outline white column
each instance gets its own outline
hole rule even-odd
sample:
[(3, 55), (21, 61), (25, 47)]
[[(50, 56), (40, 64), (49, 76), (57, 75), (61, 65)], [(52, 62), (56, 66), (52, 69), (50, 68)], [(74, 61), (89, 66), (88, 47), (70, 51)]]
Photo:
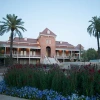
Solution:
[(18, 60), (19, 48), (17, 48), (17, 62), (18, 64)]
[(80, 58), (80, 50), (79, 52), (79, 60)]
[(5, 55), (6, 53), (6, 46), (5, 48)]
[(72, 56), (72, 50), (71, 52), (71, 58)]
[(64, 61), (64, 49), (63, 51), (63, 63)]
[(30, 63), (30, 47), (29, 49), (29, 65)]

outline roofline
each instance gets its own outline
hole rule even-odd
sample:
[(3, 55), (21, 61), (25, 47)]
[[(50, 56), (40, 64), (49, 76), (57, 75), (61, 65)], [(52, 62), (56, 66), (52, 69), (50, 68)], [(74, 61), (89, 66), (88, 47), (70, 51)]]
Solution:
[(58, 46), (64, 46), (71, 47), (75, 47), (73, 46), (62, 45), (55, 45)]
[(41, 36), (54, 36), (52, 37), (56, 38), (56, 34), (55, 36), (53, 35), (49, 35), (39, 34), (38, 38), (37, 39)]
[(75, 51), (81, 51), (78, 49), (72, 48), (74, 49), (66, 48), (57, 48), (54, 50), (64, 50)]
[[(13, 45), (13, 49), (14, 47), (19, 48), (30, 48), (33, 49), (31, 48), (36, 49), (42, 49), (40, 47), (36, 46), (23, 46), (17, 45)], [(4, 47), (10, 47), (10, 45), (9, 44), (5, 44), (5, 45), (2, 46)], [(1, 45), (0, 47), (2, 47)]]

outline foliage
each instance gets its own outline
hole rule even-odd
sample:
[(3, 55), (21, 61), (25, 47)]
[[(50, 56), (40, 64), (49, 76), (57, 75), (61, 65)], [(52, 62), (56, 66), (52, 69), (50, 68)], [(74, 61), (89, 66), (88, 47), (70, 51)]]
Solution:
[(88, 52), (84, 50), (82, 54), (82, 61), (85, 61), (83, 62), (88, 61), (87, 53)]
[(26, 86), (28, 86), (35, 87), (41, 90), (49, 89), (49, 90), (51, 89), (58, 92), (58, 93), (62, 93), (60, 94), (66, 96), (73, 94), (72, 93), (80, 94), (79, 95), (91, 96), (95, 95), (100, 94), (100, 70), (97, 70), (97, 67), (98, 66), (89, 64), (89, 65), (84, 66), (80, 66), (82, 67), (78, 69), (79, 68), (74, 67), (69, 70), (64, 70), (66, 69), (61, 70), (57, 65), (49, 65), (49, 68), (48, 65), (17, 65), (10, 67), (4, 75), (4, 79), (6, 84), (10, 87), (15, 87), (20, 88)]
[(19, 88), (15, 87), (9, 88), (11, 87), (8, 87), (5, 83), (5, 81), (1, 81), (0, 84), (0, 94), (4, 94), (12, 96), (16, 97), (15, 96), (22, 98), (24, 98), (34, 100), (100, 100), (98, 99), (97, 99), (99, 95), (97, 96), (90, 97), (88, 96), (83, 96), (85, 95), (78, 96), (78, 94), (72, 94), (65, 97), (63, 96), (59, 93), (55, 91), (50, 89), (49, 91), (48, 89), (42, 90), (37, 89), (39, 88), (35, 88), (27, 86)]
[(88, 22), (92, 23), (88, 26), (87, 30), (91, 37), (91, 35), (92, 35), (97, 38), (98, 52), (98, 57), (100, 60), (100, 49), (99, 45), (100, 31), (100, 17), (95, 16), (91, 18), (93, 19)]
[(98, 58), (98, 55), (96, 50), (92, 48), (90, 48), (86, 51), (84, 51), (82, 55), (83, 61), (88, 61), (93, 60)]
[(18, 34), (18, 35), (21, 39), (22, 35), (22, 34), (20, 30), (24, 31), (23, 32), (27, 30), (23, 27), (24, 22), (22, 22), (22, 19), (18, 19), (18, 16), (14, 15), (16, 14), (10, 15), (12, 14), (7, 14), (5, 19), (4, 17), (2, 22), (1, 20), (0, 23), (1, 24), (0, 27), (0, 33), (1, 37), (3, 34), (8, 32), (11, 31), (10, 40), (10, 59), (12, 64), (12, 55), (13, 41), (13, 36), (17, 34)]
[(97, 51), (95, 49), (91, 48), (90, 47), (87, 51), (88, 62), (90, 60), (97, 59), (98, 55), (97, 56)]

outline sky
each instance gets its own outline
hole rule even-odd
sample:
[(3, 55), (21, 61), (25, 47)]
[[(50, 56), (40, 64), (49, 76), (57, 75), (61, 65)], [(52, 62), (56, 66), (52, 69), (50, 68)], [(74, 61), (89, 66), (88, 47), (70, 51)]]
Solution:
[[(6, 17), (7, 14), (14, 14), (20, 18), (25, 22), (24, 25), (24, 26), (27, 30), (26, 32), (22, 32), (23, 36), (23, 37), (32, 38), (36, 39), (39, 35), (39, 32), (41, 32), (46, 28), (50, 29), (53, 32), (57, 35), (56, 40), (57, 41), (65, 41), (75, 46), (79, 45), (77, 44), (82, 44), (82, 45), (86, 51), (89, 48), (93, 48), (97, 50), (97, 39), (94, 37), (89, 35), (89, 34), (87, 31), (87, 27), (90, 25), (89, 20), (90, 20), (95, 16), (99, 17), (100, 15), (100, 0), (0, 0), (0, 21), (3, 21), (2, 17)], [(10, 32), (6, 33), (2, 36), (0, 36), (0, 41), (7, 41), (10, 35)]]

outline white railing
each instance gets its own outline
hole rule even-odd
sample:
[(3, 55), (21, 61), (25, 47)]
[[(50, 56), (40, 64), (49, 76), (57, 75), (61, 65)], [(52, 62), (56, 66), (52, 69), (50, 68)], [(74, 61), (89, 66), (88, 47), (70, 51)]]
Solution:
[(55, 56), (56, 58), (61, 59), (77, 59), (79, 57), (75, 56), (71, 56), (73, 57), (69, 56)]
[(57, 58), (64, 58), (69, 59), (71, 57), (69, 56), (54, 56)]
[[(12, 54), (12, 57), (40, 57), (40, 55), (28, 55), (16, 54)], [(1, 54), (2, 57), (6, 57), (11, 55), (10, 54)]]

